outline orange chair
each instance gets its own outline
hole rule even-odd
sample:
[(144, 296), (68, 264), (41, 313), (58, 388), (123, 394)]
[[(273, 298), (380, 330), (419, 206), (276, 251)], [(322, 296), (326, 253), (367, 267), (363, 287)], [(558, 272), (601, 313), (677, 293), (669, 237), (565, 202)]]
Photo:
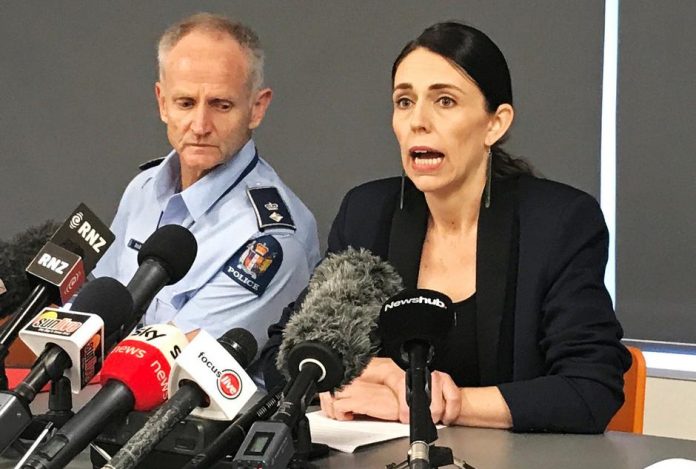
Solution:
[(637, 347), (627, 346), (633, 360), (631, 366), (624, 376), (624, 386), (625, 402), (619, 410), (614, 416), (608, 425), (607, 430), (630, 432), (639, 434), (643, 433), (644, 408), (646, 380), (646, 364), (642, 352)]

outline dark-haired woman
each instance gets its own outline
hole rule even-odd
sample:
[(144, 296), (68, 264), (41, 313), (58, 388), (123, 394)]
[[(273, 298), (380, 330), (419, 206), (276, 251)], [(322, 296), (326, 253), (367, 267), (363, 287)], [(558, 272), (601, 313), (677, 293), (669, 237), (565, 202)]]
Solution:
[[(351, 246), (366, 248), (393, 263), (409, 287), (428, 288), (446, 293), (455, 302), (456, 320), (433, 378), (431, 410), (434, 422), (513, 429), (517, 431), (602, 432), (623, 401), (623, 374), (630, 364), (630, 356), (620, 342), (622, 332), (603, 282), (609, 236), (599, 207), (592, 197), (571, 187), (532, 176), (527, 165), (508, 156), (499, 146), (514, 118), (509, 70), (501, 51), (483, 32), (459, 23), (440, 23), (429, 28), (403, 49), (393, 66), (393, 129), (400, 146), (405, 177), (374, 181), (355, 188), (345, 196), (329, 237), (329, 251), (336, 252)], [(404, 372), (388, 358), (374, 358), (363, 374), (340, 393), (320, 395), (323, 412), (336, 419), (350, 419), (355, 413), (405, 422), (409, 415), (404, 396)], [(276, 327), (267, 354), (278, 341), (281, 327)], [(265, 378), (273, 383), (275, 373), (269, 372)]]

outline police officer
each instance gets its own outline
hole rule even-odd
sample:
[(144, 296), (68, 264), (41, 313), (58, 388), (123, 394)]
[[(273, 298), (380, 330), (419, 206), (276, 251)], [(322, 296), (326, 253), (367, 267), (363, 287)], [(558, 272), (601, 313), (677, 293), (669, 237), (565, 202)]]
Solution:
[(177, 224), (190, 229), (198, 243), (198, 255), (190, 271), (180, 282), (162, 289), (144, 316), (145, 324), (172, 322), (186, 333), (201, 327), (216, 337), (233, 327), (244, 327), (256, 337), (260, 349), (267, 340), (266, 329), (279, 318), (282, 308), (294, 300), (306, 285), (310, 274), (320, 257), (315, 219), (309, 210), (257, 153), (251, 134), (260, 124), (271, 101), (272, 90), (263, 87), (263, 54), (256, 34), (246, 26), (215, 15), (198, 13), (170, 27), (161, 37), (158, 48), (159, 78), (155, 90), (161, 118), (167, 127), (167, 136), (174, 150), (165, 157), (141, 165), (142, 172), (132, 180), (125, 191), (112, 225), (117, 240), (94, 270), (94, 276), (111, 276), (125, 283), (130, 280), (137, 268), (137, 250), (150, 234), (162, 225)]

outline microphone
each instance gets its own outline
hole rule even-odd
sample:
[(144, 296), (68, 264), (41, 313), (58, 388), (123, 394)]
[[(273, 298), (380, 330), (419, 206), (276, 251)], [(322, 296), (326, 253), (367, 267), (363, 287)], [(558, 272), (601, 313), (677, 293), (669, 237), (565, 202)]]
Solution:
[(252, 425), (257, 421), (267, 420), (277, 409), (283, 397), (283, 386), (279, 386), (258, 401), (244, 413), (233, 420), (232, 424), (225, 429), (211, 444), (202, 451), (194, 456), (182, 469), (206, 468), (210, 467), (217, 461), (221, 459), (228, 454), (232, 454), (237, 452)]
[(177, 424), (195, 409), (199, 411), (197, 416), (228, 420), (235, 416), (246, 402), (254, 395), (256, 388), (252, 380), (243, 370), (251, 363), (257, 352), (257, 343), (252, 334), (245, 329), (235, 328), (226, 333), (216, 341), (202, 329), (177, 358), (169, 380), (169, 399), (152, 414), (143, 426), (112, 458), (104, 468), (109, 469), (128, 469), (136, 467), (144, 458), (173, 428)]
[[(21, 328), (42, 309), (52, 303), (63, 304), (73, 296), (82, 285), (86, 277), (113, 241), (115, 237), (83, 203), (76, 210), (61, 226), (30, 263), (26, 270), (32, 288), (31, 292), (0, 333), (0, 362), (9, 354), (9, 348)], [(92, 226), (98, 226), (98, 230)]]
[(379, 331), (384, 351), (402, 368), (406, 370), (406, 394), (409, 407), (411, 448), (409, 452), (409, 463), (412, 468), (431, 468), (429, 452), (431, 449), (429, 444), (437, 439), (437, 430), (432, 420), (429, 408), (431, 399), (430, 390), (430, 367), (438, 349), (444, 341), (453, 324), (453, 314), (451, 298), (439, 292), (425, 289), (408, 289), (388, 299), (382, 309), (379, 320)]
[[(46, 308), (19, 333), (20, 337), (38, 357), (27, 376), (13, 391), (0, 393), (0, 454), (19, 437), (33, 420), (29, 405), (44, 386), (50, 381), (55, 381), (65, 374), (70, 381), (73, 393), (79, 392), (101, 370), (104, 353), (104, 336), (119, 327), (124, 311), (131, 311), (132, 301), (126, 288), (115, 279), (105, 277), (88, 283), (77, 296), (70, 311), (52, 308)], [(78, 311), (88, 311), (93, 313), (83, 313)]]
[(316, 392), (325, 392), (347, 384), (361, 373), (377, 350), (375, 331), (379, 312), (384, 301), (402, 288), (402, 281), (392, 266), (364, 249), (357, 250), (351, 248), (340, 253), (331, 254), (317, 267), (310, 281), (306, 297), (296, 314), (288, 321), (277, 359), (278, 368), (291, 378), (288, 390), (274, 415), (267, 421), (254, 423), (235, 456), (236, 467), (286, 467), (295, 453), (291, 432), (304, 416), (308, 402)]
[(134, 304), (133, 311), (122, 332), (130, 332), (139, 322), (152, 301), (161, 289), (165, 286), (174, 284), (184, 277), (191, 267), (197, 255), (197, 243), (195, 238), (189, 230), (179, 225), (164, 225), (153, 232), (143, 244), (138, 254), (138, 261), (139, 267), (126, 287), (132, 296)]
[(27, 460), (21, 468), (45, 469), (62, 468), (86, 447), (101, 431), (110, 420), (122, 417), (131, 410), (147, 411), (161, 404), (167, 397), (167, 385), (173, 362), (187, 344), (186, 336), (174, 326), (167, 324), (159, 324), (145, 327), (137, 330), (116, 346), (105, 360), (101, 373), (102, 387), (90, 401), (71, 419), (33, 454)]
[(17, 234), (8, 242), (0, 241), (0, 268), (5, 286), (7, 290), (5, 294), (0, 294), (0, 317), (8, 316), (18, 308), (23, 301), (31, 293), (31, 287), (25, 271), (26, 267), (58, 228), (59, 224), (50, 220), (39, 225), (31, 227)]

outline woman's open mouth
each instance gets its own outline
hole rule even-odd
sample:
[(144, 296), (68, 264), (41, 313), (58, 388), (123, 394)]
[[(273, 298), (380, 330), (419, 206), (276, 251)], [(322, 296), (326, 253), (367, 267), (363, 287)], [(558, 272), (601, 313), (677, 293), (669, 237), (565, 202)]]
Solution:
[(433, 170), (440, 166), (444, 159), (444, 154), (438, 150), (428, 147), (419, 146), (409, 148), (409, 154), (412, 159), (412, 165), (415, 170)]

